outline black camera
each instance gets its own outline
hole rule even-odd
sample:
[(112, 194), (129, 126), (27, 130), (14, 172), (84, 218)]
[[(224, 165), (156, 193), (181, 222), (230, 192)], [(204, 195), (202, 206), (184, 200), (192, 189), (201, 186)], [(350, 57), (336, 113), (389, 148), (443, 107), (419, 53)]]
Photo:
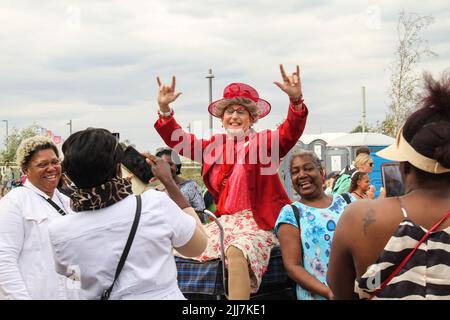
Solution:
[(153, 176), (150, 165), (146, 161), (146, 157), (142, 155), (135, 149), (131, 146), (129, 146), (125, 149), (123, 158), (121, 162), (125, 167), (144, 183), (148, 185), (149, 181)]

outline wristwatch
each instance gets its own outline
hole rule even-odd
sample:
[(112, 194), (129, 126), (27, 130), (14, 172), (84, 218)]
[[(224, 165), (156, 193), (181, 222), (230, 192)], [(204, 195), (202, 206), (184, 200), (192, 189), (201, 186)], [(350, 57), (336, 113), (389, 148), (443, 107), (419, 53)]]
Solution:
[(174, 112), (172, 108), (171, 107), (169, 112), (163, 112), (158, 109), (158, 115), (164, 117), (168, 117), (174, 114)]
[(295, 98), (291, 98), (291, 97), (289, 98), (291, 103), (294, 105), (299, 105), (304, 103), (303, 97), (301, 94), (299, 97)]

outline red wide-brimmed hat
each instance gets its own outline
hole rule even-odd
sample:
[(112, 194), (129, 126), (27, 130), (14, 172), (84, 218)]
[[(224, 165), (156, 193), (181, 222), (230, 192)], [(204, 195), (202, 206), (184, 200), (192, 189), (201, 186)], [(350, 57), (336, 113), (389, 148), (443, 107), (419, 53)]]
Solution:
[(221, 110), (218, 106), (227, 100), (235, 98), (244, 98), (252, 100), (256, 104), (258, 116), (258, 119), (262, 118), (267, 115), (271, 111), (271, 107), (270, 103), (263, 99), (259, 98), (258, 92), (252, 87), (246, 84), (242, 83), (231, 83), (225, 87), (223, 95), (223, 99), (221, 99), (211, 103), (208, 108), (209, 113), (216, 117), (221, 118), (223, 110)]

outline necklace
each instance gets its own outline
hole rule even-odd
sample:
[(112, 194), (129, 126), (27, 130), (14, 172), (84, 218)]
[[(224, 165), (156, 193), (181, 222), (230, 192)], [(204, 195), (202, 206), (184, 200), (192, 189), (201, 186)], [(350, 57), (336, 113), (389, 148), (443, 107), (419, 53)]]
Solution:
[(363, 199), (367, 197), (367, 196), (362, 195), (356, 192), (356, 191), (352, 192), (356, 195), (357, 195), (358, 198)]

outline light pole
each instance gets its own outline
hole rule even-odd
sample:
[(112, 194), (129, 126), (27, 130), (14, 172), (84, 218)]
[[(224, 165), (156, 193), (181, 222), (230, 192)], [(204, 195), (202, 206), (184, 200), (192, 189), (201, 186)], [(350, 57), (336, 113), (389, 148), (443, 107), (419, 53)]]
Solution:
[(363, 133), (366, 132), (366, 101), (365, 86), (362, 86), (362, 131)]
[(72, 134), (72, 120), (68, 120), (70, 121), (66, 124), (69, 125), (70, 135)]
[(8, 142), (9, 133), (8, 132), (8, 120), (3, 120), (1, 121), (6, 123), (6, 146)]
[[(209, 79), (209, 104), (213, 103), (212, 102), (212, 80), (214, 77), (213, 72), (212, 74), (212, 69), (209, 69), (209, 72), (206, 78)], [(211, 113), (209, 116), (209, 125), (211, 136), (213, 133), (213, 119)]]

